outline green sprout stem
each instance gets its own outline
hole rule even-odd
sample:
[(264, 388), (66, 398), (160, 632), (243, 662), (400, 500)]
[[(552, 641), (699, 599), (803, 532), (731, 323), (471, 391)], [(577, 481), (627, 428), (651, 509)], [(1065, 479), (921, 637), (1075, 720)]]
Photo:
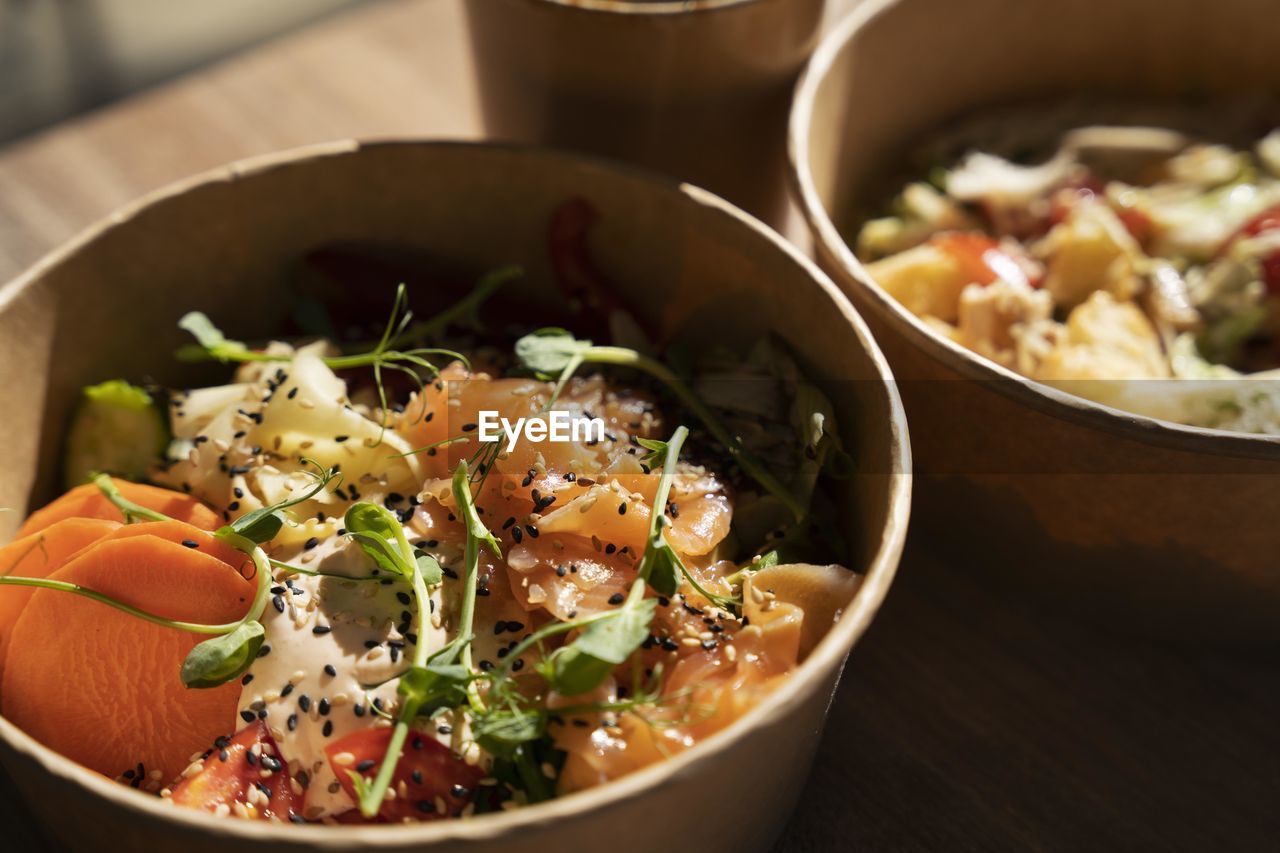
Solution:
[[(420, 701), (414, 697), (405, 697), (397, 713), (393, 731), (383, 760), (374, 781), (361, 792), (359, 805), (363, 816), (371, 818), (377, 814), (396, 770), (412, 723), (420, 709)], [(413, 667), (424, 667), (427, 661), (427, 645), (425, 641), (424, 620), (428, 609), (425, 603), (429, 594), (421, 573), (415, 569), (412, 580), (418, 604), (415, 620), (420, 642), (415, 645)]]
[(194, 623), (169, 619), (137, 608), (97, 591), (72, 583), (44, 578), (34, 578), (15, 576), (0, 577), (0, 585), (20, 586), (55, 590), (75, 594), (114, 608), (131, 616), (159, 625), (192, 633), (217, 635), (228, 633), (238, 627), (240, 622), (217, 624)]
[(570, 377), (584, 363), (608, 364), (635, 368), (652, 376), (664, 384), (724, 447), (744, 472), (770, 493), (781, 500), (798, 522), (805, 517), (806, 509), (800, 501), (744, 447), (737, 437), (730, 432), (711, 409), (669, 368), (660, 362), (629, 348), (591, 345), (573, 357), (558, 380), (552, 395), (553, 400), (557, 398)]
[(219, 537), (241, 550), (239, 540), (247, 544), (251, 550), (245, 552), (254, 561), (258, 582), (255, 597), (244, 618), (235, 622), (215, 624), (198, 623), (169, 619), (133, 606), (98, 591), (73, 583), (49, 579), (14, 576), (0, 576), (0, 584), (53, 590), (75, 594), (114, 608), (129, 615), (158, 625), (196, 634), (217, 635), (230, 633), (246, 622), (260, 618), (265, 609), (269, 594), (270, 581), (268, 560), (260, 548), (233, 533)]
[(106, 474), (96, 474), (90, 479), (93, 483), (109, 501), (119, 509), (123, 515), (126, 524), (131, 524), (141, 520), (154, 521), (169, 521), (173, 520), (168, 516), (140, 505), (125, 498), (121, 493), (110, 476)]

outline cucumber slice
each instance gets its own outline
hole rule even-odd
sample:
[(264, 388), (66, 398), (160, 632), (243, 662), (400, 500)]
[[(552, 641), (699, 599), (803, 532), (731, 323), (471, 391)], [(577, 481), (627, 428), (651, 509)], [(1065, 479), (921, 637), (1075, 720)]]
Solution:
[(64, 479), (68, 488), (83, 484), (93, 473), (108, 473), (132, 480), (144, 480), (150, 467), (161, 459), (169, 441), (169, 431), (165, 416), (147, 391), (122, 380), (111, 380), (85, 388), (67, 437), (64, 459)]

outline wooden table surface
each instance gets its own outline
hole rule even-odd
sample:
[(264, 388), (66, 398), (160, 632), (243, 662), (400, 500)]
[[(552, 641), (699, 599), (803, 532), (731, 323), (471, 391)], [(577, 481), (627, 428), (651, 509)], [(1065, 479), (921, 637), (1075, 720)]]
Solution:
[[(963, 566), (916, 530), (887, 605), (849, 660), (809, 784), (777, 850), (791, 853), (853, 848), (877, 850), (1165, 849), (1202, 851), (1280, 849), (1280, 670), (1274, 657), (1194, 653), (1122, 636), (1040, 609), (992, 579), (979, 564)], [(460, 0), (385, 0), (339, 16), (184, 79), (0, 149), (0, 281), (11, 277), (80, 229), (148, 190), (230, 160), (302, 144), (353, 136), (481, 136)], [(6, 849), (53, 849), (26, 817), (10, 780), (0, 778), (0, 821), (6, 828)]]

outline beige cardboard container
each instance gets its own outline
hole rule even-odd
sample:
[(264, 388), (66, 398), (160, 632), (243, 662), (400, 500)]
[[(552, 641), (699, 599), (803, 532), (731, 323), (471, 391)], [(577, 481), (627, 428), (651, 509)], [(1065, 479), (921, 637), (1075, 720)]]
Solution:
[(589, 242), (595, 258), (644, 318), (666, 332), (693, 321), (704, 337), (749, 345), (762, 330), (772, 330), (793, 345), (811, 377), (843, 391), (836, 403), (842, 436), (859, 468), (841, 494), (839, 513), (853, 550), (848, 559), (867, 573), (856, 599), (787, 685), (738, 723), (687, 753), (613, 784), (525, 810), (415, 826), (325, 827), (255, 824), (182, 810), (85, 772), (0, 719), (0, 758), (51, 832), (78, 850), (148, 851), (371, 850), (561, 851), (603, 846), (612, 851), (654, 851), (676, 839), (691, 850), (763, 850), (778, 836), (804, 781), (844, 659), (881, 604), (897, 566), (909, 511), (910, 465), (905, 422), (887, 367), (859, 317), (826, 277), (773, 232), (708, 193), (570, 156), (497, 145), (392, 142), (318, 147), (239, 164), (161, 191), (95, 227), (0, 291), (0, 387), (4, 387), (0, 503), (19, 511), (0, 515), (7, 539), (24, 510), (53, 496), (62, 427), (81, 385), (116, 376), (183, 379), (170, 353), (183, 339), (174, 322), (186, 311), (200, 307), (239, 335), (270, 334), (286, 307), (285, 272), (305, 250), (333, 240), (375, 241), (428, 251), (453, 270), (481, 271), (516, 261), (528, 271), (525, 296), (560, 306), (547, 259), (547, 218), (566, 199), (580, 195), (597, 207), (601, 219)]
[(668, 2), (631, 2), (627, 0), (475, 0), (466, 4), (487, 136), (585, 151), (644, 165), (712, 190), (776, 226), (786, 211), (785, 126), (793, 82), (819, 37), (826, 0), (675, 0)]
[(845, 241), (859, 207), (873, 204), (906, 150), (957, 117), (1005, 102), (1049, 103), (1063, 95), (1165, 97), (1280, 91), (1276, 6), (1267, 0), (1223, 0), (1207, 5), (1149, 0), (1075, 0), (1059, 3), (1018, 0), (873, 0), (842, 22), (817, 51), (799, 85), (789, 128), (793, 177), (817, 245), (818, 260), (860, 308), (894, 368), (911, 421), (919, 469), (916, 509), (930, 536), (980, 568), (998, 568), (1051, 599), (1119, 626), (1185, 638), (1272, 642), (1280, 637), (1280, 527), (1274, 515), (1280, 493), (1280, 444), (1276, 439), (1184, 427), (1120, 412), (1036, 385), (937, 335), (877, 287)]

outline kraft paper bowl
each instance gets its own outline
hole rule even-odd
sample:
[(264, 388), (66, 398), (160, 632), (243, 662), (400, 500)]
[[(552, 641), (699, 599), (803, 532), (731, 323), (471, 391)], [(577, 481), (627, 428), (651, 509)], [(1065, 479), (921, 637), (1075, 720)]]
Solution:
[(88, 773), (0, 719), (0, 759), (49, 831), (76, 849), (135, 851), (375, 850), (560, 851), (606, 844), (611, 851), (653, 851), (675, 838), (698, 850), (765, 849), (780, 830), (804, 781), (844, 659), (880, 606), (896, 569), (908, 518), (910, 481), (906, 426), (888, 369), (857, 314), (823, 274), (774, 233), (708, 193), (575, 157), (513, 147), (452, 143), (388, 142), (322, 146), (234, 165), (156, 193), (85, 233), (0, 290), (0, 385), (6, 389), (0, 431), (5, 436), (0, 503), (18, 511), (0, 515), (0, 541), (9, 537), (24, 510), (54, 495), (60, 438), (70, 405), (83, 384), (119, 375), (181, 381), (172, 352), (183, 340), (174, 323), (187, 309), (200, 308), (216, 318), (236, 317), (237, 334), (271, 333), (283, 313), (285, 271), (307, 250), (334, 240), (379, 242), (428, 251), (451, 269), (475, 273), (514, 261), (526, 267), (528, 295), (547, 305), (560, 305), (547, 262), (547, 218), (565, 199), (581, 196), (601, 214), (589, 241), (595, 257), (650, 322), (669, 331), (696, 317), (709, 338), (748, 344), (767, 329), (791, 342), (811, 376), (839, 393), (836, 405), (845, 444), (858, 466), (842, 488), (839, 512), (853, 552), (848, 559), (867, 572), (858, 595), (788, 684), (734, 726), (684, 754), (610, 785), (530, 809), (418, 826), (326, 827), (274, 825), (223, 819), (176, 808)]
[(917, 517), (931, 535), (976, 569), (995, 568), (1027, 589), (1120, 628), (1191, 640), (1271, 643), (1280, 637), (1280, 528), (1273, 516), (1280, 489), (1280, 445), (1275, 438), (1198, 429), (1128, 414), (1032, 383), (935, 334), (878, 287), (848, 244), (858, 210), (873, 207), (908, 150), (974, 111), (1012, 104), (1042, 105), (1070, 95), (1092, 109), (1095, 97), (1185, 98), (1280, 90), (1273, 4), (1259, 0), (1225, 0), (1208, 7), (1151, 0), (1076, 0), (1072, 2), (875, 0), (861, 6), (823, 41), (799, 83), (788, 132), (793, 180), (815, 239), (818, 260), (860, 309), (895, 370), (909, 415), (918, 462)]
[(652, 168), (711, 190), (769, 222), (779, 224), (787, 211), (785, 125), (794, 81), (819, 38), (826, 0), (668, 0), (664, 3), (627, 0), (483, 0), (466, 4), (480, 101), (489, 138), (538, 143), (607, 156)]

